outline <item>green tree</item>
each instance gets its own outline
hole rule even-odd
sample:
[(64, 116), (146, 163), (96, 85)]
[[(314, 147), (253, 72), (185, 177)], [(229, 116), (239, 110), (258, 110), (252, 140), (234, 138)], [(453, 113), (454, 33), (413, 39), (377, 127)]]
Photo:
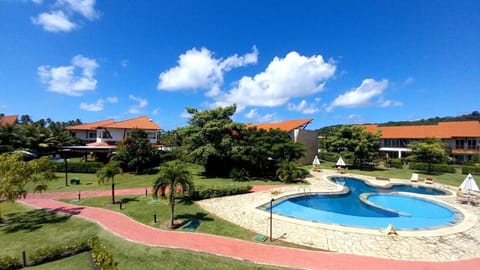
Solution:
[(351, 161), (355, 167), (363, 167), (364, 161), (370, 161), (378, 156), (380, 143), (380, 137), (381, 133), (377, 133), (373, 134), (358, 126), (341, 126), (330, 131), (329, 135), (326, 137), (325, 142), (328, 152), (335, 153)]
[(223, 108), (218, 108), (210, 110), (201, 111), (191, 108), (186, 108), (187, 112), (191, 115), (188, 126), (178, 129), (178, 133), (182, 140), (182, 146), (187, 160), (195, 162), (204, 165), (207, 174), (212, 175), (228, 175), (232, 166), (232, 149), (235, 145), (238, 138), (238, 131), (244, 127), (243, 124), (234, 122), (230, 117), (234, 114), (237, 106), (233, 105)]
[[(47, 186), (46, 182), (55, 178), (54, 167), (52, 163), (45, 157), (28, 161), (23, 161), (24, 157), (22, 153), (14, 153), (10, 154), (0, 154), (0, 197), (10, 201), (14, 201), (19, 198), (26, 197), (27, 193), (26, 184), (33, 183), (33, 192), (42, 192), (46, 190)], [(0, 216), (0, 222), (1, 220), (1, 214)]]
[(448, 153), (448, 149), (446, 145), (439, 139), (435, 138), (430, 138), (420, 141), (412, 142), (409, 146), (412, 150), (412, 154), (409, 158), (413, 159), (415, 161), (419, 162), (428, 163), (428, 172), (431, 172), (431, 165), (434, 164), (443, 163), (447, 161), (449, 157)]
[(98, 183), (103, 183), (111, 181), (112, 205), (116, 203), (115, 198), (115, 186), (114, 177), (121, 172), (119, 163), (116, 161), (110, 161), (110, 162), (101, 168), (97, 173), (97, 177)]
[(158, 197), (159, 190), (162, 197), (165, 197), (165, 192), (168, 187), (169, 192), (168, 199), (170, 207), (170, 220), (169, 224), (170, 228), (174, 228), (174, 219), (175, 197), (177, 186), (181, 187), (182, 192), (192, 192), (194, 188), (194, 184), (190, 173), (184, 165), (178, 161), (173, 161), (175, 162), (167, 163), (160, 168), (159, 176), (154, 183), (153, 188), (153, 193), (155, 198), (159, 198)]
[(149, 140), (145, 131), (140, 129), (136, 129), (131, 131), (130, 135), (118, 144), (117, 154), (114, 159), (120, 161), (120, 165), (124, 171), (132, 171), (138, 174), (145, 173), (150, 169), (159, 165), (159, 154), (158, 150)]
[(232, 158), (234, 159), (236, 166), (247, 169), (252, 175), (265, 176), (274, 175), (279, 163), (284, 162), (290, 162), (298, 159), (302, 157), (306, 151), (304, 146), (300, 143), (293, 142), (288, 133), (277, 129), (266, 130), (250, 127), (239, 132), (238, 144), (232, 150)]

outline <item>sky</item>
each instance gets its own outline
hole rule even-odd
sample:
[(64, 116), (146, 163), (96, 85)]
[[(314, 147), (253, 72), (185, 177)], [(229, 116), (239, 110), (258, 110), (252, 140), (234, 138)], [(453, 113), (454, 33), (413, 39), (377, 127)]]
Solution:
[(468, 114), (480, 108), (480, 1), (447, 0), (309, 1), (246, 0), (230, 1), (219, 0), (199, 1), (103, 0), (0, 0), (0, 113), (23, 115), (28, 114), (34, 120), (50, 118), (55, 121), (80, 120), (85, 123), (113, 118), (118, 121), (146, 115), (167, 131), (187, 125), (189, 116), (184, 108), (191, 107), (203, 110), (236, 104), (235, 121), (246, 123), (263, 123), (306, 118), (314, 119), (308, 128), (313, 129), (336, 124), (379, 123)]

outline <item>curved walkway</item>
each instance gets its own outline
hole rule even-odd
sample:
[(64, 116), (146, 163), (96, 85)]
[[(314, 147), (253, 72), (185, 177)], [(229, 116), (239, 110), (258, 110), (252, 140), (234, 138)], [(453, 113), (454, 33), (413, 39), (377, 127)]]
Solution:
[[(357, 269), (361, 270), (388, 269), (406, 269), (410, 270), (423, 269), (477, 269), (480, 265), (480, 258), (462, 261), (442, 262), (427, 262), (392, 260), (372, 257), (326, 252), (280, 247), (218, 236), (204, 234), (161, 230), (137, 222), (122, 214), (117, 212), (99, 208), (79, 206), (56, 201), (53, 199), (66, 198), (75, 198), (78, 193), (74, 192), (63, 193), (32, 194), (20, 202), (36, 208), (40, 208), (55, 212), (73, 215), (84, 218), (97, 223), (104, 228), (121, 237), (133, 242), (154, 246), (183, 249), (202, 252), (244, 260), (262, 264), (305, 269)], [(123, 195), (144, 194), (145, 189), (117, 190), (116, 195)], [(81, 193), (82, 197), (93, 196), (109, 196), (111, 191), (90, 191)]]

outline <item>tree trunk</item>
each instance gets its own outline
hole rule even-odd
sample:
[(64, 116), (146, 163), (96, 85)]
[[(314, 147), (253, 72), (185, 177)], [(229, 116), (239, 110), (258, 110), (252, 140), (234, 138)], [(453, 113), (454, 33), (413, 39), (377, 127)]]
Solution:
[(113, 177), (112, 180), (112, 204), (115, 204), (115, 185)]
[(175, 203), (175, 199), (173, 199), (170, 203), (171, 210), (170, 213), (170, 228), (173, 228), (174, 226), (174, 211)]

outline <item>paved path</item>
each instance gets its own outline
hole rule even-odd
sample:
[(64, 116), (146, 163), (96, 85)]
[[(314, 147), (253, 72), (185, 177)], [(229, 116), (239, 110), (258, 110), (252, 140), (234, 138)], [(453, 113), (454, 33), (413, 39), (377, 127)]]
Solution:
[[(34, 207), (73, 215), (87, 219), (97, 223), (107, 230), (121, 237), (134, 242), (148, 245), (197, 251), (270, 265), (306, 269), (355, 269), (362, 270), (389, 269), (393, 270), (398, 269), (415, 270), (426, 269), (443, 269), (447, 270), (458, 269), (478, 269), (480, 265), (480, 258), (462, 261), (444, 262), (426, 262), (393, 260), (363, 256), (280, 247), (206, 234), (160, 230), (137, 222), (118, 212), (98, 208), (73, 205), (53, 200), (60, 198), (76, 198), (78, 192), (64, 193), (31, 194), (21, 202)], [(135, 189), (131, 190), (117, 190), (116, 195), (144, 194), (145, 189)], [(111, 191), (91, 191), (82, 193), (82, 197), (93, 196), (109, 196)]]

